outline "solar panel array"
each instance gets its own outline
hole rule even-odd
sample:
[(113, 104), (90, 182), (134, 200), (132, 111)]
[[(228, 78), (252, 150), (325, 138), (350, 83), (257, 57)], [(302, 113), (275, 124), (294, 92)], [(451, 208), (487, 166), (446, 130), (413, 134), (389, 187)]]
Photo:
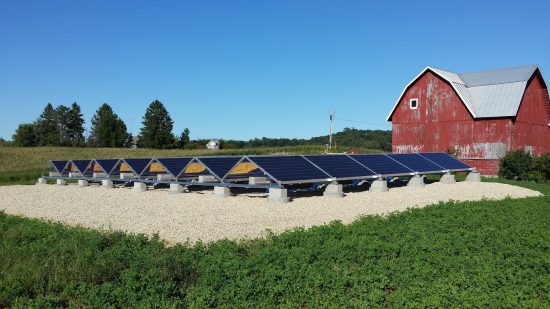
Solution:
[[(279, 184), (339, 181), (357, 179), (365, 179), (392, 176), (408, 176), (417, 174), (444, 173), (448, 171), (470, 171), (471, 167), (445, 153), (413, 153), (411, 154), (369, 154), (307, 155), (287, 155), (237, 156), (197, 157), (102, 159), (90, 160), (58, 160), (50, 161), (55, 170), (63, 175), (69, 172), (72, 165), (83, 174), (91, 174), (95, 169), (96, 163), (107, 175), (116, 175), (120, 172), (122, 164), (126, 164), (139, 177), (145, 177), (162, 173), (170, 174), (175, 179), (184, 178), (186, 179), (209, 173), (220, 181), (237, 181), (245, 179), (249, 176), (264, 176)], [(162, 166), (162, 171), (151, 172), (149, 168), (154, 162)], [(249, 163), (248, 168), (243, 171), (235, 171), (240, 163)], [(196, 163), (200, 167), (186, 172), (186, 168)]]

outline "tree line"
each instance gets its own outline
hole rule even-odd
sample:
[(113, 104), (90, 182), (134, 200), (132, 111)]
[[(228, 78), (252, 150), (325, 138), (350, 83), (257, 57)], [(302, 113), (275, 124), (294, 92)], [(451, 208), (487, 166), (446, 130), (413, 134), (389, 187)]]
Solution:
[[(180, 135), (174, 135), (173, 130), (173, 121), (168, 111), (160, 101), (156, 100), (149, 104), (142, 118), (142, 126), (135, 142), (124, 122), (107, 103), (103, 103), (97, 110), (91, 120), (91, 128), (87, 137), (84, 136), (84, 119), (79, 105), (75, 102), (69, 107), (61, 105), (55, 108), (49, 102), (38, 119), (31, 123), (24, 123), (19, 125), (13, 137), (12, 145), (25, 147), (44, 146), (89, 147), (109, 147), (113, 148), (130, 147), (135, 144), (141, 148), (168, 149), (203, 149), (209, 140), (205, 139), (190, 140), (190, 129), (185, 128)], [(361, 130), (353, 128), (346, 128), (341, 132), (334, 133), (335, 144), (342, 147), (380, 149), (386, 151), (391, 151), (391, 131), (377, 130)], [(220, 147), (230, 149), (266, 147), (300, 146), (313, 145), (325, 145), (328, 141), (328, 134), (308, 139), (272, 138), (257, 138), (246, 141), (240, 140), (220, 140)]]

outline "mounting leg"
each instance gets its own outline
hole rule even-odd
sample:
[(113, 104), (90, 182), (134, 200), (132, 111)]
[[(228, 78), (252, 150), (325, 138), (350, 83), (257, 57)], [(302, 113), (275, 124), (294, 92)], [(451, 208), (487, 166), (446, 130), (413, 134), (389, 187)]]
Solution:
[(134, 182), (134, 185), (133, 190), (136, 192), (143, 192), (147, 191), (147, 187), (145, 183), (141, 182)]
[(468, 182), (480, 182), (481, 180), (480, 174), (475, 170), (473, 170), (467, 175), (466, 180)]
[(43, 178), (38, 178), (37, 184), (47, 184), (47, 180)]
[(330, 183), (332, 184), (327, 185), (323, 193), (323, 196), (328, 197), (336, 197), (340, 198), (344, 197), (343, 188), (342, 184), (334, 183)]
[(452, 184), (456, 183), (456, 181), (454, 175), (449, 172), (448, 172), (441, 176), (440, 183), (447, 184)]
[(369, 191), (374, 192), (384, 192), (388, 191), (387, 182), (387, 181), (382, 178), (379, 178), (374, 181), (371, 184)]
[(408, 187), (424, 187), (425, 185), (424, 181), (424, 177), (419, 175), (415, 175), (408, 181), (407, 186)]
[(56, 184), (62, 186), (66, 185), (66, 181), (62, 179), (57, 179)]
[(170, 186), (169, 193), (174, 194), (179, 193), (183, 193), (184, 191), (184, 187), (182, 185), (178, 184), (171, 183)]
[(230, 189), (227, 187), (219, 186), (215, 186), (214, 189), (214, 195), (217, 197), (227, 197), (231, 195), (230, 193)]
[(78, 180), (78, 186), (81, 187), (89, 186), (89, 182), (86, 180)]
[(269, 195), (268, 200), (269, 202), (280, 203), (285, 203), (289, 202), (288, 192), (287, 189), (283, 188), (269, 188)]
[(101, 187), (107, 189), (112, 189), (114, 186), (113, 182), (110, 180), (102, 180), (102, 184)]

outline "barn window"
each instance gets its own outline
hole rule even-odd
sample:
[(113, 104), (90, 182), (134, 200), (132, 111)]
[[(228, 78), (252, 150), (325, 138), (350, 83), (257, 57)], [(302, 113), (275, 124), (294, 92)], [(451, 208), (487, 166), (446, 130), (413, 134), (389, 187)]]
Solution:
[(417, 109), (418, 107), (418, 99), (416, 98), (412, 99), (410, 99), (410, 109)]

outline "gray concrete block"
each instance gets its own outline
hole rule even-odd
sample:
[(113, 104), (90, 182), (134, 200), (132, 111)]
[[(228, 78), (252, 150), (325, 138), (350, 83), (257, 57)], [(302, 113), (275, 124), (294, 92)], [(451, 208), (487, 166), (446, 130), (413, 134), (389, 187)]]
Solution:
[(269, 202), (278, 203), (285, 203), (289, 202), (289, 199), (287, 189), (281, 188), (269, 188), (269, 195), (268, 200)]
[(344, 187), (340, 184), (336, 183), (332, 184), (328, 184), (323, 193), (323, 196), (328, 197), (336, 197), (340, 198), (344, 197), (343, 188)]
[(89, 186), (89, 182), (86, 180), (78, 180), (78, 186), (81, 187)]
[(227, 187), (217, 186), (215, 187), (214, 188), (214, 195), (218, 197), (227, 197), (231, 195), (230, 193), (230, 189)]
[(56, 184), (59, 185), (63, 186), (66, 185), (66, 181), (62, 179), (57, 179)]
[(51, 177), (57, 177), (61, 176), (61, 174), (57, 172), (50, 172), (49, 175)]
[(387, 182), (385, 179), (379, 178), (372, 182), (370, 187), (369, 190), (369, 191), (374, 192), (384, 192), (388, 191)]
[(157, 181), (161, 181), (170, 180), (172, 179), (172, 175), (168, 174), (157, 174)]
[(441, 176), (440, 183), (447, 184), (452, 184), (456, 183), (455, 176), (452, 174), (448, 172)]
[(266, 178), (268, 177), (249, 177), (249, 184), (252, 185), (259, 185), (270, 184), (270, 181)]
[(101, 187), (107, 189), (112, 189), (114, 186), (113, 182), (110, 180), (102, 180), (102, 184)]
[(408, 181), (407, 186), (410, 187), (424, 187), (425, 185), (424, 181), (424, 177), (419, 175), (415, 175)]
[(136, 175), (133, 173), (120, 173), (120, 179), (132, 179), (136, 178)]
[(467, 175), (466, 180), (468, 182), (481, 182), (481, 178), (480, 173), (479, 173), (476, 171), (472, 171)]
[(183, 193), (184, 191), (184, 187), (182, 185), (173, 183), (170, 185), (169, 193), (174, 194), (179, 193)]
[(76, 177), (82, 177), (82, 174), (79, 172), (70, 172), (69, 175), (69, 177), (73, 178)]
[(133, 191), (138, 192), (143, 192), (147, 191), (147, 187), (145, 183), (141, 182), (134, 182), (134, 184)]
[(198, 182), (200, 183), (217, 182), (219, 181), (212, 175), (199, 175)]
[(38, 178), (37, 184), (47, 184), (47, 180), (43, 178)]
[(107, 177), (107, 174), (106, 173), (98, 172), (94, 172), (93, 174), (93, 178), (103, 178)]

